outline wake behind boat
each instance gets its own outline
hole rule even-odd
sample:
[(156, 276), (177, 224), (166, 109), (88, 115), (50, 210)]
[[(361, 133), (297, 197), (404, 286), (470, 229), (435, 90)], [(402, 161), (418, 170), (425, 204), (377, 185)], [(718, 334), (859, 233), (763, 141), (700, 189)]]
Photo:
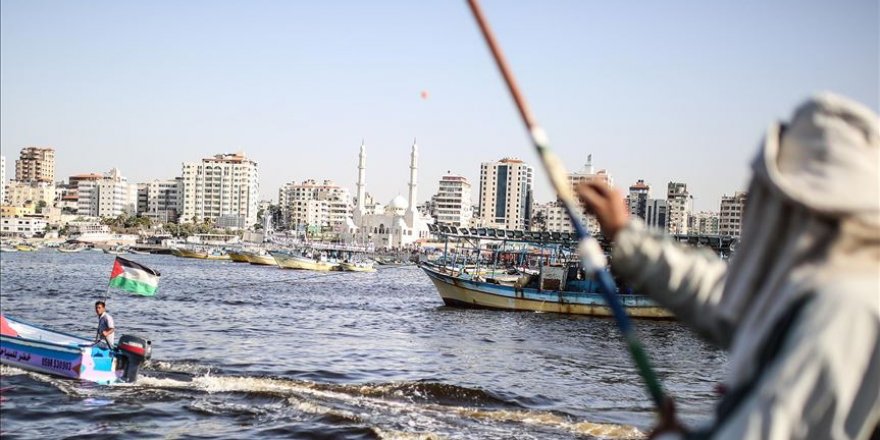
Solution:
[(27, 370), (63, 377), (88, 381), (106, 385), (122, 382), (133, 383), (137, 380), (140, 365), (151, 357), (151, 341), (137, 336), (123, 335), (115, 348), (108, 348), (102, 344), (95, 344), (89, 339), (45, 328), (16, 319), (0, 315), (0, 363)]

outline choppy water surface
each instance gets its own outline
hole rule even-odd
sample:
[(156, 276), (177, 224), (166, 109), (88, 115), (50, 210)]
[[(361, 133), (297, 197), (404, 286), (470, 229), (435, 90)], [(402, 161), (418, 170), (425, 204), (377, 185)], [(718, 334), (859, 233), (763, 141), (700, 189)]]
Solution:
[[(537, 438), (640, 438), (653, 422), (650, 403), (611, 320), (550, 314), (465, 310), (445, 307), (427, 277), (418, 268), (392, 268), (373, 273), (313, 273), (225, 262), (181, 259), (172, 256), (150, 255), (130, 257), (162, 272), (159, 294), (152, 299), (115, 292), (107, 304), (120, 332), (147, 336), (153, 340), (153, 357), (136, 385), (104, 387), (2, 367), (1, 429), (4, 438), (115, 437), (138, 438)], [(0, 302), (4, 314), (91, 337), (97, 324), (92, 303), (104, 294), (113, 256), (90, 252), (68, 254), (45, 250), (33, 253), (3, 254), (0, 263)], [(715, 402), (714, 384), (719, 380), (725, 360), (723, 354), (702, 343), (678, 323), (639, 321), (636, 326), (666, 386), (677, 397), (683, 418), (692, 425), (706, 418)]]

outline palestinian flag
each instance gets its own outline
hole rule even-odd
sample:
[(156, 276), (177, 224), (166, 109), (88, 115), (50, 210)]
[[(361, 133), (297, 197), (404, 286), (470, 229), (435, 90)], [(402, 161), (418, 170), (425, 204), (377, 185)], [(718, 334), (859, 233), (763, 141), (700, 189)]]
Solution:
[(113, 268), (111, 272), (109, 285), (129, 292), (147, 296), (153, 296), (158, 288), (160, 273), (157, 271), (124, 258), (116, 257)]

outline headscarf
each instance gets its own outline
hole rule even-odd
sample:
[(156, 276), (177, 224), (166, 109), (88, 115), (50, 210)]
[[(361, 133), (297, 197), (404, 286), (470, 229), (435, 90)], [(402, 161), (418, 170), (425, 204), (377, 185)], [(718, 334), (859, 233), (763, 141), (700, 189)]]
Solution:
[(861, 104), (834, 94), (824, 93), (809, 99), (796, 110), (789, 124), (774, 124), (770, 126), (752, 166), (754, 173), (748, 192), (744, 213), (742, 237), (728, 272), (719, 309), (722, 319), (737, 330), (722, 343), (731, 349), (730, 386), (745, 380), (754, 372), (754, 357), (748, 354), (757, 352), (778, 319), (799, 299), (833, 283), (842, 276), (880, 276), (880, 152), (880, 138), (878, 116)]

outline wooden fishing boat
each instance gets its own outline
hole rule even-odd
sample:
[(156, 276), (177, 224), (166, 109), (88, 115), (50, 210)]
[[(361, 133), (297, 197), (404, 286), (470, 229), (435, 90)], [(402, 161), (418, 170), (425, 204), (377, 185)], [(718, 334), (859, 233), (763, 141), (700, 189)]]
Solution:
[(32, 246), (27, 244), (19, 244), (15, 245), (15, 250), (22, 252), (32, 252), (37, 250), (36, 246)]
[(226, 252), (215, 250), (197, 250), (185, 248), (172, 248), (172, 254), (179, 257), (188, 258), (212, 260), (230, 260), (230, 256)]
[(247, 252), (246, 256), (249, 263), (255, 265), (259, 265), (278, 266), (278, 265), (275, 259), (271, 254), (267, 253), (251, 252)]
[(376, 270), (374, 266), (372, 261), (357, 261), (353, 262), (343, 262), (339, 263), (340, 269), (344, 271), (363, 272), (375, 272)]
[(22, 321), (0, 315), (0, 363), (27, 370), (74, 379), (78, 379), (103, 384), (112, 384), (122, 382), (132, 383), (136, 381), (140, 365), (151, 356), (151, 341), (132, 335), (122, 335), (116, 347), (110, 348), (103, 344), (93, 344), (92, 340), (69, 334), (52, 330)]
[(127, 253), (126, 249), (122, 248), (106, 248), (102, 250), (105, 254), (116, 255), (123, 255)]
[(14, 246), (7, 246), (3, 245), (5, 246), (0, 246), (0, 252), (7, 253), (9, 253), (18, 252), (18, 248), (17, 250)]
[[(611, 317), (612, 312), (598, 290), (598, 286), (587, 280), (575, 285), (569, 283), (564, 290), (543, 289), (524, 287), (516, 282), (506, 282), (493, 279), (481, 281), (479, 277), (455, 276), (443, 273), (423, 264), (422, 268), (434, 284), (446, 305), (456, 307), (496, 309), (502, 310), (546, 312)], [(619, 296), (628, 315), (636, 318), (673, 319), (672, 314), (643, 295), (627, 294)]]
[(206, 254), (198, 252), (197, 251), (185, 248), (172, 248), (171, 251), (174, 256), (185, 258), (202, 258), (202, 255), (206, 255)]
[(334, 262), (297, 255), (285, 252), (275, 251), (270, 253), (280, 267), (291, 269), (322, 271), (333, 271), (338, 265), (338, 263)]
[(250, 262), (246, 251), (235, 251), (229, 250), (227, 254), (232, 262), (243, 263), (248, 263)]
[(149, 255), (150, 253), (151, 252), (138, 250), (130, 248), (128, 250), (129, 253), (137, 255)]
[[(435, 286), (442, 300), (448, 306), (519, 311), (530, 311), (610, 317), (614, 314), (601, 294), (598, 282), (588, 278), (580, 266), (576, 251), (578, 239), (574, 234), (480, 228), (459, 228), (442, 225), (428, 225), (431, 232), (445, 240), (447, 252), (435, 262), (426, 261), (419, 265)], [(642, 294), (620, 293), (619, 298), (627, 314), (632, 317), (655, 319), (673, 319), (673, 314)], [(456, 246), (455, 253), (448, 252), (451, 240), (470, 246)]]
[(84, 246), (75, 246), (71, 247), (67, 246), (60, 246), (56, 249), (62, 253), (77, 253), (82, 251), (86, 249)]

